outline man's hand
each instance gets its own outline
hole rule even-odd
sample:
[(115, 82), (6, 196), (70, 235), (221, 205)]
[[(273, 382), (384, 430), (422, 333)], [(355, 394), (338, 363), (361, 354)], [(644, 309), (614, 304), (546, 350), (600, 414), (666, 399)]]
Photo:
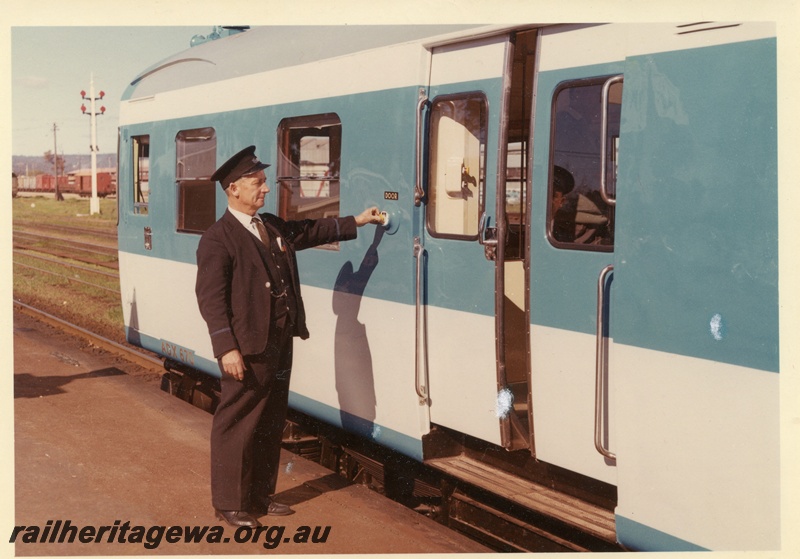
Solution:
[(242, 381), (244, 377), (245, 365), (242, 355), (238, 349), (235, 349), (223, 354), (221, 360), (224, 372), (237, 380)]
[(357, 216), (355, 216), (355, 220), (358, 227), (368, 224), (383, 224), (383, 219), (381, 215), (380, 210), (376, 207), (372, 207), (365, 210)]

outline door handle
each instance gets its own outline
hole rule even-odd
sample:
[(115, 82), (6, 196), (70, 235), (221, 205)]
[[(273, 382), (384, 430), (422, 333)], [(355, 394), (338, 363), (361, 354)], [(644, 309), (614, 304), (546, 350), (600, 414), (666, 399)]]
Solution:
[(479, 224), (479, 235), (478, 239), (480, 244), (486, 246), (495, 246), (499, 243), (496, 237), (496, 227), (487, 227), (489, 216), (484, 212), (482, 212)]
[(479, 224), (478, 241), (483, 246), (486, 259), (490, 261), (495, 261), (498, 246), (497, 229), (496, 227), (487, 227), (489, 217), (484, 211), (481, 215)]
[(427, 373), (427, 322), (424, 308), (422, 304), (422, 291), (423, 287), (422, 274), (423, 259), (425, 250), (419, 237), (414, 237), (413, 253), (416, 260), (416, 283), (415, 306), (415, 389), (421, 405), (425, 404), (428, 400)]
[(608, 101), (610, 88), (613, 84), (623, 82), (623, 75), (618, 75), (608, 79), (604, 84), (602, 90), (601, 113), (601, 160), (600, 193), (603, 200), (609, 205), (614, 206), (616, 202), (616, 198), (609, 195), (607, 191), (607, 146), (608, 124)]
[(422, 113), (428, 102), (428, 97), (424, 89), (419, 89), (419, 98), (416, 113), (416, 129), (415, 148), (416, 162), (415, 175), (414, 202), (415, 206), (420, 206), (424, 193), (423, 182), (422, 178), (423, 172), (423, 159), (422, 148), (423, 144), (422, 135), (424, 130)]
[(603, 329), (603, 312), (606, 306), (605, 295), (606, 278), (614, 269), (614, 265), (608, 265), (600, 273), (597, 285), (597, 318), (596, 341), (596, 364), (595, 397), (594, 444), (597, 451), (602, 455), (612, 460), (616, 460), (616, 455), (604, 447), (602, 437), (603, 386), (603, 373), (607, 370), (606, 366), (607, 358), (605, 339)]

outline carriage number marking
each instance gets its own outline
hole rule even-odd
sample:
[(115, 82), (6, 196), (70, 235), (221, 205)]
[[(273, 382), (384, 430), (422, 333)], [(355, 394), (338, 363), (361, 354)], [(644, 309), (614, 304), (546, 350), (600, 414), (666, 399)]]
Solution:
[(386, 191), (384, 193), (384, 199), (386, 200), (390, 200), (397, 201), (399, 198), (398, 192)]
[(187, 364), (194, 365), (194, 351), (182, 347), (168, 341), (162, 340), (161, 343), (163, 354), (177, 359)]

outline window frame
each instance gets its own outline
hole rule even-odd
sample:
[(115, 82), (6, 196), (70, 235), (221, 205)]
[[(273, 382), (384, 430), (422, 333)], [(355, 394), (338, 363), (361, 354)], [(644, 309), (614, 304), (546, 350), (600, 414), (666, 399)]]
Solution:
[[(132, 166), (131, 170), (133, 198), (132, 214), (142, 216), (149, 215), (150, 181), (150, 133), (131, 136), (131, 158)], [(142, 180), (142, 175), (141, 162), (147, 160), (147, 180)], [(142, 158), (142, 154), (141, 146), (147, 146), (147, 156)], [(141, 187), (144, 182), (148, 185), (145, 193)], [(146, 137), (146, 143), (140, 140)], [(144, 197), (144, 201), (140, 200)]]
[(477, 206), (476, 225), (480, 220), (481, 216), (485, 210), (486, 186), (486, 170), (489, 118), (489, 103), (486, 92), (476, 90), (439, 95), (435, 97), (430, 103), (427, 120), (427, 137), (425, 157), (427, 164), (425, 200), (426, 198), (425, 226), (429, 235), (434, 238), (469, 241), (478, 241), (481, 228), (477, 224), (474, 234), (460, 234), (440, 231), (432, 221), (435, 216), (436, 195), (434, 195), (433, 163), (434, 147), (438, 147), (433, 136), (433, 123), (434, 109), (437, 104), (458, 100), (478, 100), (481, 106), (481, 120), (480, 124), (481, 138), (479, 138), (479, 170), (477, 178)]
[[(277, 139), (276, 176), (275, 185), (278, 190), (277, 214), (282, 219), (289, 221), (335, 217), (341, 217), (341, 173), (343, 138), (343, 127), (341, 119), (337, 113), (329, 112), (309, 115), (301, 115), (283, 118), (279, 123), (276, 131)], [(302, 139), (308, 137), (327, 137), (327, 162), (301, 161)], [(328, 195), (305, 197), (303, 185), (311, 182), (327, 183)], [(303, 174), (303, 165), (327, 165), (328, 172)], [(330, 250), (338, 250), (339, 246), (338, 241), (315, 247)], [(309, 200), (305, 205), (301, 203), (293, 204), (294, 198)], [(323, 130), (325, 134), (312, 134)], [(297, 146), (296, 155), (292, 146)], [(315, 204), (320, 204), (320, 208), (314, 208)], [(331, 211), (335, 204), (335, 212)], [(322, 215), (315, 215), (315, 211)]]
[[(552, 205), (554, 194), (554, 185), (556, 142), (556, 126), (558, 98), (562, 91), (572, 88), (598, 86), (602, 90), (603, 85), (621, 74), (609, 74), (605, 75), (564, 80), (555, 87), (551, 101), (551, 105), (549, 138), (550, 142), (548, 158), (546, 211), (545, 216), (546, 237), (551, 245), (559, 249), (595, 252), (613, 252), (615, 244), (614, 237), (615, 213), (615, 205), (607, 205), (607, 215), (609, 219), (611, 244), (603, 244), (581, 243), (557, 240), (553, 232), (554, 226), (554, 213), (552, 209)], [(618, 144), (612, 142), (611, 149), (607, 145), (606, 153), (609, 160), (607, 169), (617, 169)], [(606, 131), (607, 137), (602, 140), (607, 142), (609, 137), (619, 141), (619, 126), (621, 122), (621, 101), (620, 103), (620, 120), (617, 124), (617, 134), (613, 135)], [(601, 103), (599, 108), (601, 116), (606, 109), (602, 105), (602, 92), (600, 96)], [(598, 173), (602, 168), (602, 161), (598, 160)], [(598, 187), (595, 191), (599, 193), (599, 176)], [(616, 176), (614, 189), (616, 193)], [(623, 81), (619, 86), (624, 87)], [(598, 152), (598, 158), (602, 152)]]
[[(180, 130), (175, 136), (175, 166), (176, 204), (175, 225), (177, 233), (202, 234), (216, 221), (216, 183), (210, 179), (216, 168), (217, 137), (215, 127), (205, 127), (185, 129)], [(202, 171), (196, 176), (184, 176), (180, 170), (186, 166), (181, 163), (188, 157), (198, 157), (205, 153), (213, 153), (213, 158), (208, 158), (210, 164), (206, 162), (201, 163)], [(213, 146), (205, 148), (181, 157), (180, 142), (187, 143), (193, 141), (206, 141), (213, 142)], [(191, 133), (205, 133), (206, 137), (196, 136), (186, 136)], [(191, 197), (189, 192), (200, 193), (199, 196)], [(190, 205), (189, 201), (196, 202), (200, 200), (199, 204)]]

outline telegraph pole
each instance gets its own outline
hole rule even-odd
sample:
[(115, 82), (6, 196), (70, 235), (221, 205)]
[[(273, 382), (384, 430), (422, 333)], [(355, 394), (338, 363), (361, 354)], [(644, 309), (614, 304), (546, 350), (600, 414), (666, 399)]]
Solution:
[(53, 124), (54, 144), (54, 166), (55, 170), (54, 174), (55, 180), (54, 191), (56, 201), (63, 201), (64, 199), (60, 192), (59, 185), (58, 161), (57, 140), (57, 127), (56, 123)]
[(81, 109), (84, 114), (89, 114), (91, 121), (90, 127), (91, 129), (91, 177), (92, 193), (90, 203), (90, 214), (100, 213), (99, 199), (97, 193), (97, 169), (96, 156), (98, 149), (96, 142), (96, 116), (104, 114), (105, 110), (104, 106), (100, 106), (100, 113), (95, 112), (95, 100), (101, 100), (104, 96), (104, 91), (99, 91), (99, 97), (95, 97), (93, 75), (91, 72), (90, 77), (90, 89), (88, 99), (85, 91), (81, 91), (81, 97), (85, 100), (90, 100), (90, 106), (89, 113), (86, 112), (86, 106), (82, 104)]

